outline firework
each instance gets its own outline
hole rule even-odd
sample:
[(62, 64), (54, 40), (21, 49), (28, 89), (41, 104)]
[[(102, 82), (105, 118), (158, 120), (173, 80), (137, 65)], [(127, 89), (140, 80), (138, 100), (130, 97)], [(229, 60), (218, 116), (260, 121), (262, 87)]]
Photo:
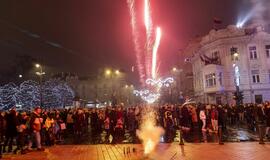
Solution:
[(142, 122), (140, 126), (140, 129), (136, 131), (136, 133), (140, 139), (141, 139), (144, 146), (144, 153), (145, 155), (149, 155), (152, 151), (153, 152), (156, 146), (159, 142), (160, 137), (164, 134), (164, 132), (163, 128), (157, 126), (156, 118), (157, 114), (155, 110), (151, 107), (147, 106), (149, 107), (144, 108), (142, 116)]
[(152, 41), (152, 34), (153, 26), (152, 22), (151, 13), (150, 0), (144, 0), (144, 22), (146, 30), (146, 52), (145, 50), (146, 55), (145, 59), (147, 60), (145, 61), (146, 67), (146, 71), (147, 77), (150, 77), (151, 73), (151, 63)]
[(151, 12), (150, 9), (150, 1), (148, 0), (144, 0), (144, 21), (146, 29), (147, 36), (148, 40), (151, 36), (152, 26)]
[(157, 69), (156, 71), (157, 65), (157, 52), (160, 44), (161, 36), (161, 29), (158, 27), (156, 31), (156, 38), (155, 43), (153, 48), (152, 61), (152, 78), (155, 79), (156, 79), (157, 73)]
[(145, 75), (144, 70), (144, 66), (142, 64), (142, 58), (141, 53), (142, 55), (143, 51), (140, 45), (139, 40), (139, 33), (137, 28), (137, 24), (135, 8), (135, 0), (127, 0), (127, 2), (129, 9), (131, 20), (132, 33), (133, 37), (133, 41), (135, 49), (136, 54), (136, 58), (138, 69), (139, 74), (141, 83), (143, 84), (144, 82)]

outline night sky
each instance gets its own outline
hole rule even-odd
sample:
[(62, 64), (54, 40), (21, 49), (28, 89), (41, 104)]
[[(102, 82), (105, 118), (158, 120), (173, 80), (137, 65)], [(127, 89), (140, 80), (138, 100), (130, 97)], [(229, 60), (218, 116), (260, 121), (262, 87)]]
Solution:
[[(126, 0), (19, 0), (0, 0), (0, 48), (1, 58), (0, 63), (1, 70), (7, 69), (16, 55), (24, 54), (28, 54), (39, 60), (49, 68), (53, 68), (58, 71), (72, 72), (82, 75), (92, 74), (100, 67), (111, 66), (122, 69), (130, 74), (131, 66), (135, 64), (135, 52), (133, 46), (130, 18)], [(230, 24), (235, 24), (239, 15), (244, 13), (251, 7), (245, 0), (210, 0), (151, 0), (152, 16), (155, 25), (159, 25), (163, 31), (163, 35), (159, 52), (161, 63), (161, 72), (164, 73), (177, 63), (179, 59), (180, 50), (186, 45), (188, 41), (197, 35), (203, 35), (209, 32), (213, 25), (213, 18), (218, 16), (223, 22), (223, 26)], [(142, 12), (143, 4), (138, 4), (137, 12)], [(142, 15), (138, 15), (139, 20), (142, 21)], [(137, 0), (137, 2), (142, 2), (142, 0)]]

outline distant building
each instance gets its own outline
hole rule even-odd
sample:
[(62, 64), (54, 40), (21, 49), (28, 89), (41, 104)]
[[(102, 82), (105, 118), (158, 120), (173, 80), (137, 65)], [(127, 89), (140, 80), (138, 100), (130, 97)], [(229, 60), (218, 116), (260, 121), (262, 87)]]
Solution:
[(235, 26), (231, 25), (226, 28), (219, 30), (211, 30), (208, 35), (197, 39), (191, 43), (185, 50), (185, 52), (189, 52), (190, 62), (192, 66), (193, 73), (194, 97), (197, 101), (207, 103), (235, 103), (233, 99), (233, 94), (236, 90), (236, 86), (239, 86), (240, 91), (242, 91), (244, 97), (243, 102), (246, 103), (255, 102), (259, 103), (266, 100), (270, 100), (270, 34), (264, 31), (263, 27), (259, 26), (254, 28), (238, 28)]
[(117, 101), (115, 102), (120, 103), (122, 102), (126, 104), (132, 102), (133, 94), (131, 94), (133, 90), (133, 86), (131, 85), (127, 85), (125, 73), (121, 72), (117, 73), (111, 72), (110, 75), (106, 75), (106, 73), (104, 73), (104, 69), (102, 69), (99, 74), (90, 76), (80, 77), (77, 76), (73, 74), (69, 74), (63, 73), (56, 75), (55, 78), (58, 78), (65, 81), (74, 89), (75, 93), (76, 96), (80, 98), (80, 100), (86, 103), (89, 101), (96, 102), (94, 101), (101, 102), (107, 102), (107, 104), (112, 103), (114, 103), (111, 101)]

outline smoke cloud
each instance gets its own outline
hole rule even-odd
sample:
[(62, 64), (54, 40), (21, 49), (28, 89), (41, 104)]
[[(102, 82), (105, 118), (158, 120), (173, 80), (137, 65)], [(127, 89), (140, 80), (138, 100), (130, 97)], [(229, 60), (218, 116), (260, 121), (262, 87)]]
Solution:
[(148, 106), (143, 110), (141, 119), (140, 130), (137, 130), (137, 134), (140, 139), (141, 140), (144, 147), (144, 152), (147, 156), (148, 155), (154, 151), (156, 147), (159, 142), (160, 138), (164, 133), (164, 129), (156, 125), (157, 121), (156, 123), (157, 118), (157, 114), (154, 109), (149, 106)]
[(270, 1), (268, 0), (250, 0), (251, 6), (252, 4), (252, 9), (251, 14), (252, 12), (251, 21), (252, 23), (256, 25), (266, 25), (270, 23), (266, 20), (267, 15), (269, 15), (270, 13), (269, 9), (270, 5)]

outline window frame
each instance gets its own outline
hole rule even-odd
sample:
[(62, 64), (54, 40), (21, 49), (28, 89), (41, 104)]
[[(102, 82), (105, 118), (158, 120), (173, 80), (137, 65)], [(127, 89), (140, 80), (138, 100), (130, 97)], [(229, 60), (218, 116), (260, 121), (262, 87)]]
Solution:
[(260, 72), (259, 70), (251, 70), (252, 80), (252, 81), (254, 84), (261, 83)]
[(248, 48), (249, 52), (249, 56), (250, 60), (257, 60), (258, 59), (258, 55), (257, 48), (254, 44), (254, 46), (249, 46)]
[(215, 73), (209, 73), (211, 74), (206, 74), (205, 77), (205, 84), (206, 88), (211, 88), (216, 86), (217, 85), (216, 81), (216, 77), (217, 78)]
[(267, 58), (270, 58), (270, 45), (265, 45), (265, 53)]
[[(237, 47), (234, 47), (230, 48), (230, 51), (231, 61), (239, 61), (240, 59), (240, 54)], [(238, 53), (238, 56), (237, 57), (233, 55), (236, 53)]]

